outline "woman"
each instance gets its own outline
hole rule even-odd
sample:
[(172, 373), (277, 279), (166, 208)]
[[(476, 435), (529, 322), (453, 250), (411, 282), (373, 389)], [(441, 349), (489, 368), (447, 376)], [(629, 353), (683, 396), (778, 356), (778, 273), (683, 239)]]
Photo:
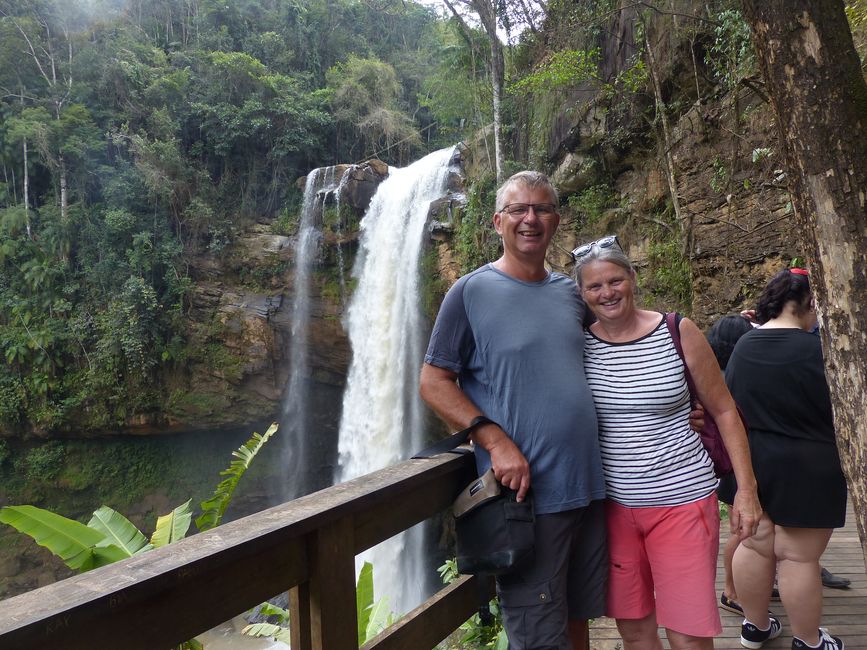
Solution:
[[(716, 358), (721, 370), (725, 371), (735, 345), (742, 336), (753, 329), (753, 324), (742, 315), (728, 315), (720, 318), (709, 329), (707, 335), (708, 342)], [(724, 585), (719, 604), (720, 607), (737, 614), (743, 615), (742, 607), (738, 602), (733, 578), (732, 565), (732, 557), (741, 540), (735, 535), (730, 535), (725, 545), (723, 555), (724, 575)], [(727, 475), (722, 478), (717, 492), (719, 500), (731, 506), (736, 487), (733, 475)]]
[[(576, 277), (582, 296), (597, 319), (585, 333), (585, 372), (596, 402), (602, 458), (608, 493), (606, 512), (610, 552), (608, 614), (615, 618), (626, 650), (660, 649), (657, 625), (664, 626), (672, 649), (713, 648), (713, 637), (721, 632), (715, 589), (719, 521), (714, 468), (696, 433), (689, 428), (690, 397), (682, 364), (662, 314), (637, 308), (635, 301), (636, 275), (615, 237), (610, 236), (575, 249)], [(754, 533), (760, 511), (745, 432), (708, 343), (695, 324), (685, 318), (679, 323), (683, 351), (704, 408), (717, 422), (734, 466), (740, 488), (735, 497), (731, 520), (734, 534), (744, 538)]]
[(822, 597), (819, 559), (827, 545), (833, 529), (845, 524), (846, 488), (835, 440), (829, 389), (825, 378), (820, 339), (809, 332), (818, 323), (807, 271), (790, 268), (775, 275), (758, 300), (757, 317), (762, 326), (740, 338), (726, 369), (726, 382), (750, 424), (750, 449), (764, 509), (757, 535), (738, 546), (733, 562), (735, 585), (746, 619), (742, 627), (742, 644), (749, 648), (760, 648), (763, 642), (780, 634), (780, 621), (767, 612), (776, 567), (780, 596), (792, 626), (792, 649), (813, 648), (843, 650), (843, 642), (820, 628)]

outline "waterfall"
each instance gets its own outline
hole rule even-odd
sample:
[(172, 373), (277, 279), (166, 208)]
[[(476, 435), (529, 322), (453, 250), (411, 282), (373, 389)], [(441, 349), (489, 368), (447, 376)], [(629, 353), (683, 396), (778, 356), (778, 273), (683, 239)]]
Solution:
[[(339, 456), (338, 483), (399, 462), (421, 447), (423, 440), (422, 406), (418, 397), (418, 377), (425, 345), (419, 294), (419, 262), (424, 229), (431, 202), (444, 194), (452, 148), (432, 153), (406, 168), (390, 168), (389, 176), (379, 187), (361, 224), (360, 251), (352, 274), (359, 280), (346, 314), (346, 323), (353, 353), (344, 397), (338, 444)], [(418, 527), (387, 541), (364, 554), (373, 564), (377, 598), (387, 594), (392, 610), (404, 612), (421, 603), (424, 578), (423, 566), (420, 560), (421, 532)]]
[(313, 265), (316, 259), (321, 233), (316, 226), (317, 216), (321, 216), (328, 195), (336, 189), (336, 167), (316, 168), (307, 175), (298, 230), (294, 247), (294, 267), (293, 299), (291, 316), (290, 367), (288, 383), (284, 396), (281, 423), (283, 446), (283, 465), (286, 469), (287, 480), (282, 483), (282, 500), (293, 499), (304, 494), (307, 489), (306, 473), (309, 469), (309, 438), (307, 405), (309, 401), (308, 332), (310, 316), (310, 278)]
[(336, 244), (341, 306), (345, 307), (347, 294), (346, 288), (345, 267), (345, 263), (343, 251), (343, 219), (340, 210), (340, 197), (350, 177), (349, 168), (342, 176), (336, 193), (337, 199), (338, 220), (336, 226)]

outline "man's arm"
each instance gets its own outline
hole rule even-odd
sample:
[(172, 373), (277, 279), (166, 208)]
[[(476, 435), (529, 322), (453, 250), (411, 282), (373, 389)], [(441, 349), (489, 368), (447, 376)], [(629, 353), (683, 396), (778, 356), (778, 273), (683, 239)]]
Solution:
[[(455, 429), (465, 429), (475, 417), (483, 414), (456, 383), (457, 374), (450, 370), (426, 363), (422, 367), (420, 379), (420, 394), (423, 400), (448, 424)], [(471, 439), (490, 454), (494, 475), (501, 484), (517, 491), (517, 500), (521, 502), (530, 486), (530, 471), (528, 462), (519, 449), (500, 426), (493, 424), (484, 424), (475, 428), (471, 433)]]

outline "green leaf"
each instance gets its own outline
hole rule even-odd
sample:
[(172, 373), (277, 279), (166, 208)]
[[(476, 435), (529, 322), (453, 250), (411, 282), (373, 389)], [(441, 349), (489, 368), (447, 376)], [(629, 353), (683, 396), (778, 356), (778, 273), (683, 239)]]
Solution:
[(83, 572), (112, 562), (124, 557), (122, 551), (116, 547), (110, 546), (97, 549), (96, 545), (106, 540), (104, 534), (79, 522), (31, 505), (9, 506), (0, 509), (0, 521), (33, 538), (37, 544), (46, 548), (63, 560), (69, 567)]
[(263, 436), (255, 431), (252, 437), (237, 450), (231, 453), (238, 459), (231, 462), (229, 467), (220, 473), (226, 477), (217, 487), (212, 497), (200, 504), (203, 512), (196, 520), (196, 525), (201, 532), (218, 526), (231, 499), (238, 482), (245, 472), (257, 454), (278, 428), (278, 423), (273, 423)]
[(97, 546), (92, 549), (93, 559), (93, 566), (86, 569), (80, 569), (83, 571), (89, 570), (89, 568), (96, 568), (108, 565), (124, 559), (128, 557), (123, 550), (111, 544), (104, 546)]
[(184, 538), (189, 528), (192, 514), (190, 506), (191, 504), (191, 499), (183, 504), (175, 508), (171, 513), (158, 517), (156, 528), (151, 537), (151, 543), (155, 547), (160, 547), (177, 541)]
[(101, 506), (94, 514), (87, 526), (102, 533), (106, 538), (96, 546), (101, 548), (112, 545), (121, 550), (125, 557), (130, 557), (135, 554), (152, 549), (153, 545), (149, 544), (146, 537), (126, 518), (121, 514), (107, 506)]
[(394, 622), (394, 615), (389, 606), (389, 602), (387, 597), (382, 597), (371, 606), (369, 610), (369, 620), (366, 627), (364, 643), (368, 641), (377, 635)]
[(359, 646), (363, 645), (367, 639), (367, 631), (374, 599), (373, 567), (370, 562), (365, 561), (359, 573), (356, 586), (357, 623), (358, 631), (358, 642)]
[(258, 637), (272, 637), (276, 640), (289, 644), (291, 643), (291, 635), (289, 630), (273, 624), (265, 623), (256, 623), (247, 626), (242, 629), (242, 633), (249, 636)]
[(281, 622), (289, 622), (289, 614), (288, 610), (281, 608), (266, 601), (259, 606), (259, 615), (269, 617), (275, 616), (279, 618)]

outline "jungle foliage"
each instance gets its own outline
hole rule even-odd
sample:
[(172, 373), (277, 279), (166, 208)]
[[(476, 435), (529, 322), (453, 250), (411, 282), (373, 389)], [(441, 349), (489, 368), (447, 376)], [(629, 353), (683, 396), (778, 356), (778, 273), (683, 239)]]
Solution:
[[(136, 417), (165, 412), (203, 413), (213, 405), (173, 402), (170, 382), (209, 354), (190, 322), (195, 257), (219, 253), (254, 219), (272, 220), (275, 231), (292, 233), (298, 198), (293, 181), (315, 167), (376, 157), (400, 166), (435, 148), (470, 138), (491, 169), (535, 167), (548, 171), (581, 138), (580, 182), (560, 197), (578, 237), (595, 237), (592, 200), (604, 195), (606, 206), (623, 202), (613, 183), (624, 156), (648, 155), (665, 173), (676, 235), (687, 267), (691, 254), (692, 224), (679, 205), (677, 170), (670, 159), (671, 127), (693, 106), (742, 87), (759, 90), (747, 29), (736, 0), (714, 0), (684, 14), (663, 3), (553, 0), (545, 3), (465, 1), (457, 12), (401, 0), (125, 0), (0, 0), (0, 356), (0, 432), (116, 431)], [(467, 271), (496, 254), (498, 241), (489, 229), (493, 180), (478, 160), (456, 243), (460, 265)], [(714, 183), (722, 194), (731, 194), (734, 172), (752, 152), (736, 148), (721, 155)], [(846, 10), (859, 52), (865, 53), (865, 1), (849, 0)], [(690, 293), (689, 274), (681, 271), (657, 285), (671, 287), (678, 302)], [(579, 125), (582, 110), (601, 126), (587, 133), (557, 133)], [(490, 143), (497, 103), (505, 153)], [(501, 50), (505, 67), (491, 66), (492, 50)], [(473, 13), (494, 19), (486, 28), (469, 19)], [(250, 284), (265, 284), (269, 277), (251, 277)], [(492, 69), (505, 85), (492, 84)], [(728, 110), (742, 114), (735, 100)]]
[(181, 372), (201, 354), (189, 324), (192, 258), (204, 254), (217, 254), (252, 220), (291, 214), (297, 200), (293, 182), (313, 167), (377, 156), (391, 164), (404, 164), (440, 144), (440, 136), (453, 142), (479, 123), (462, 117), (473, 103), (469, 86), (441, 108), (431, 98), (443, 96), (441, 84), (454, 62), (469, 60), (468, 47), (428, 6), (387, 2), (379, 6), (359, 0), (169, 0), (94, 0), (84, 3), (55, 0), (0, 0), (0, 356), (0, 431), (116, 430), (136, 415), (163, 411), (168, 400), (167, 375)]

